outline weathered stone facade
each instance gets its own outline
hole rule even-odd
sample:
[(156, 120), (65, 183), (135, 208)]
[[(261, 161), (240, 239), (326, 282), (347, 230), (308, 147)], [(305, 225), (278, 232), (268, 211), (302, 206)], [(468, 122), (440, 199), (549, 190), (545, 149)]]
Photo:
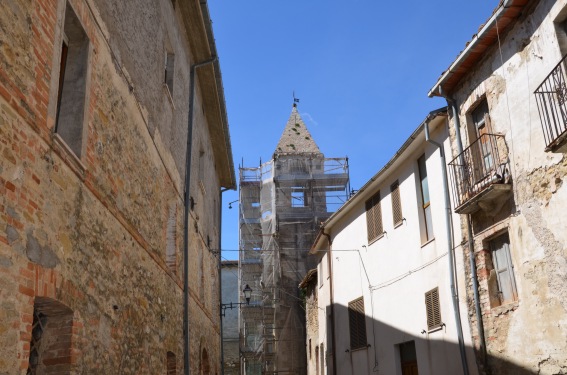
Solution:
[(307, 274), (300, 284), (304, 294), (305, 302), (306, 330), (307, 373), (307, 375), (320, 375), (320, 369), (325, 367), (323, 362), (319, 362), (321, 358), (325, 359), (325, 352), (322, 356), (320, 352), (319, 339), (320, 341), (319, 333), (318, 308), (319, 310), (318, 299), (318, 290), (317, 279), (318, 281), (317, 269), (312, 269)]
[[(479, 303), (487, 355), (483, 356), (483, 344), (481, 339), (470, 263), (466, 262), (470, 323), (477, 350), (477, 360), (484, 373), (503, 374), (567, 374), (567, 243), (565, 211), (567, 207), (567, 191), (563, 183), (567, 170), (565, 153), (559, 148), (548, 147), (544, 134), (550, 132), (545, 106), (558, 99), (561, 90), (550, 86), (545, 90), (558, 94), (553, 98), (535, 93), (567, 51), (564, 23), (567, 15), (567, 1), (521, 1), (515, 0), (502, 3), (459, 57), (437, 83), (430, 95), (448, 95), (458, 111), (460, 129), (453, 116), (450, 127), (453, 147), (454, 166), (461, 163), (471, 151), (485, 159), (468, 162), (469, 175), (478, 174), (479, 165), (489, 166), (484, 177), (479, 174), (473, 182), (462, 184), (459, 191), (455, 186), (454, 205), (461, 212), (463, 239), (461, 249), (467, 258), (473, 249), (479, 294)], [(487, 104), (485, 122), (474, 120), (477, 109)], [(497, 141), (482, 137), (485, 125)], [(499, 254), (506, 254), (510, 266), (503, 267)], [(497, 154), (505, 157), (501, 164), (489, 161)], [(472, 250), (467, 235), (469, 220), (472, 227)], [(564, 126), (565, 118), (558, 116), (558, 126)], [(499, 196), (493, 195), (496, 190), (507, 192)], [(459, 132), (464, 149), (459, 147)], [(505, 141), (506, 148), (496, 143)], [(455, 202), (463, 199), (463, 206)]]
[[(183, 369), (183, 231), (185, 162), (191, 65), (212, 55), (215, 43), (206, 37), (210, 25), (205, 6), (196, 1), (15, 0), (0, 3), (0, 374), (25, 374), (30, 364), (30, 353), (42, 373), (139, 374), (180, 373)], [(189, 196), (195, 204), (189, 214), (189, 318), (191, 371), (214, 374), (220, 372), (219, 279), (215, 250), (219, 248), (219, 188), (235, 186), (223, 97), (214, 78), (218, 65), (210, 65), (197, 74)], [(64, 106), (85, 108), (72, 123), (81, 135), (69, 138), (62, 130)], [(78, 32), (87, 38), (87, 48), (75, 67), (73, 34)], [(176, 55), (171, 89), (164, 82), (164, 59), (168, 53)], [(66, 86), (76, 73), (84, 78), (71, 82), (84, 88), (66, 97)], [(61, 65), (63, 44), (68, 45), (67, 66)]]

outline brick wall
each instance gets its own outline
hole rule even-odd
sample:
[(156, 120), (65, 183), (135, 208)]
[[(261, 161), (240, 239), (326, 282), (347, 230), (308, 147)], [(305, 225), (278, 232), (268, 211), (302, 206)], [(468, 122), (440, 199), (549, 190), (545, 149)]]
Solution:
[[(54, 132), (62, 18), (66, 3), (60, 0), (14, 1), (0, 3), (0, 148), (0, 373), (24, 374), (28, 366), (34, 303), (44, 297), (68, 307), (72, 312), (70, 352), (50, 357), (72, 373), (147, 374), (165, 373), (167, 366), (167, 351), (175, 354), (180, 372), (183, 354), (182, 253), (184, 147), (174, 146), (175, 141), (183, 145), (186, 135), (188, 91), (188, 68), (190, 58), (176, 12), (169, 2), (146, 8), (154, 22), (141, 23), (160, 47), (165, 34), (178, 53), (179, 71), (173, 106), (164, 94), (158, 61), (146, 56), (146, 41), (131, 33), (112, 33), (120, 24), (108, 26), (116, 16), (127, 29), (140, 24), (144, 5), (121, 2), (117, 5), (101, 1), (70, 1), (90, 41), (88, 99), (85, 115), (86, 137), (85, 154), (78, 159)], [(208, 153), (204, 192), (200, 192), (196, 175), (191, 188), (197, 202), (195, 210), (190, 213), (190, 298), (191, 364), (195, 372), (200, 365), (200, 349), (207, 348), (212, 372), (218, 372), (219, 323), (216, 258), (210, 250), (218, 248), (218, 215), (212, 214), (218, 197), (219, 185), (212, 156)], [(196, 111), (194, 153), (199, 142), (208, 150), (211, 142), (204, 111)], [(195, 258), (202, 251), (207, 279), (203, 299), (199, 298)], [(177, 260), (173, 271), (166, 262), (168, 232), (175, 231), (173, 250)], [(129, 75), (135, 66), (147, 75), (141, 80), (142, 74)], [(170, 207), (177, 207), (178, 213), (171, 224)], [(153, 93), (151, 97), (141, 96), (140, 86)], [(129, 51), (125, 48), (134, 48), (126, 62), (119, 59)], [(169, 120), (172, 126), (155, 126)], [(60, 320), (68, 328), (69, 320)]]

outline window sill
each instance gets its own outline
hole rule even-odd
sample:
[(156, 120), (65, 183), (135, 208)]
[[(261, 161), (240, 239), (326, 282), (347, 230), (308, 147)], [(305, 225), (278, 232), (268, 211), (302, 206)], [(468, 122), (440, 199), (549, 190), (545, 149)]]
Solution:
[(350, 353), (366, 350), (368, 350), (369, 346), (369, 345), (366, 346), (353, 349), (351, 347), (350, 352)]
[(516, 310), (519, 306), (519, 301), (517, 300), (513, 300), (515, 301), (505, 302), (498, 306), (492, 307), (490, 311), (493, 317), (497, 317), (499, 316), (508, 314), (508, 313)]
[(175, 107), (172, 95), (167, 84), (163, 83), (162, 85), (163, 87), (170, 104), (171, 105), (173, 110), (175, 110)]
[(397, 223), (394, 224), (394, 229), (398, 228), (398, 227), (402, 226), (405, 220), (405, 218), (402, 219), (402, 220)]
[(53, 132), (53, 141), (52, 146), (56, 152), (61, 158), (73, 171), (76, 174), (83, 180), (84, 180), (87, 168), (82, 162), (79, 157), (75, 154), (59, 134)]
[(423, 248), (430, 244), (431, 243), (435, 241), (435, 238), (434, 237), (421, 244), (421, 248)]
[(427, 333), (428, 334), (434, 333), (439, 331), (443, 330), (443, 329), (445, 325), (443, 324), (439, 326), (428, 330)]
[(368, 245), (370, 245), (378, 241), (384, 237), (384, 233), (383, 233), (377, 237), (373, 239), (368, 241)]

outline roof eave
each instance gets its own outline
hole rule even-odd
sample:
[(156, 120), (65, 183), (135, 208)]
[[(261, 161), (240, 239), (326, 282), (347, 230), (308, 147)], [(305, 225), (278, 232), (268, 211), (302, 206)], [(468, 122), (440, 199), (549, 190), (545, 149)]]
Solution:
[[(469, 70), (469, 67), (475, 64), (483, 57), (485, 51), (495, 43), (494, 33), (502, 34), (514, 23), (530, 0), (504, 0), (494, 12), (488, 20), (449, 67), (441, 76), (433, 87), (428, 92), (428, 97), (439, 96), (443, 96), (441, 91), (450, 92)], [(447, 85), (449, 81), (453, 82), (451, 86)], [(499, 24), (500, 20), (506, 21)]]
[(431, 121), (436, 118), (441, 116), (446, 117), (447, 107), (442, 107), (429, 113), (424, 120), (414, 131), (389, 161), (348, 200), (323, 223), (311, 248), (310, 253), (315, 254), (319, 250), (321, 250), (323, 245), (322, 241), (325, 228), (330, 228), (347, 213), (350, 207), (367, 199), (368, 195), (367, 191), (373, 186), (375, 182), (388, 172), (393, 165), (400, 160), (409, 147), (413, 144), (424, 131), (424, 124)]

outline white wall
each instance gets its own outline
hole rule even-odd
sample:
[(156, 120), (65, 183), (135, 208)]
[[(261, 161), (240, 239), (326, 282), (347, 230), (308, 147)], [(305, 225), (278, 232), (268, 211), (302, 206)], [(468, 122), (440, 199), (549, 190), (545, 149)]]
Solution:
[[(425, 143), (422, 132), (420, 136), (405, 152), (400, 159), (407, 159), (381, 176), (379, 183), (383, 224), (385, 236), (368, 245), (364, 201), (348, 207), (348, 212), (330, 229), (333, 240), (331, 257), (333, 271), (336, 337), (337, 374), (402, 374), (395, 345), (415, 339), (419, 374), (462, 374), (454, 315), (450, 294), (444, 202), (440, 154), (436, 147)], [(431, 200), (434, 239), (421, 246), (419, 212), (421, 208), (417, 160), (425, 152)], [(368, 348), (351, 352), (347, 304), (360, 296), (364, 296)], [(443, 329), (429, 334), (421, 334), (421, 330), (427, 330), (425, 293), (435, 287), (439, 288), (442, 321), (447, 325)], [(390, 196), (390, 184), (399, 179), (403, 215), (405, 219), (402, 225), (394, 229)], [(470, 331), (466, 314), (466, 301), (463, 291), (460, 295), (463, 329), (466, 344), (470, 347)], [(438, 142), (444, 142), (447, 152), (449, 151), (444, 119), (443, 123), (433, 135)], [(330, 301), (328, 288), (324, 287), (320, 289), (319, 301), (323, 311)], [(456, 238), (460, 239), (460, 224), (456, 216), (454, 227)], [(459, 254), (456, 262), (462, 273), (463, 259)], [(469, 364), (474, 364), (474, 353), (468, 349)], [(319, 332), (324, 335), (326, 327), (319, 321)], [(368, 197), (377, 192), (369, 188)], [(320, 319), (325, 318), (325, 312), (320, 310)]]

